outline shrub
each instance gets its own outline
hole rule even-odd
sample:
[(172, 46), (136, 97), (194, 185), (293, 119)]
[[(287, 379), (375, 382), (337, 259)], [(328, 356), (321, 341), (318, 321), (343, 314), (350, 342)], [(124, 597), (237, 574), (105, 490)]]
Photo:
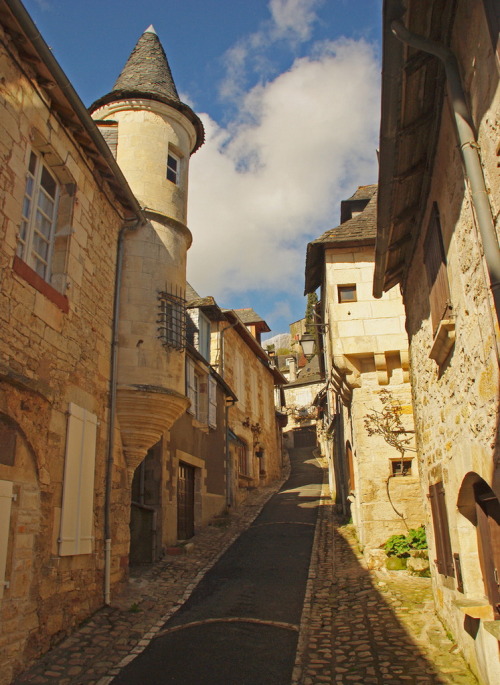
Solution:
[(398, 535), (393, 535), (388, 539), (384, 545), (384, 549), (387, 555), (391, 557), (409, 557), (410, 547), (407, 540), (405, 535), (400, 534)]
[(410, 556), (410, 551), (416, 549), (418, 550), (427, 548), (426, 534), (424, 526), (421, 526), (417, 529), (410, 529), (407, 535), (400, 534), (391, 536), (384, 545), (384, 550), (389, 557), (398, 557), (402, 558)]
[(427, 545), (426, 534), (424, 526), (421, 526), (417, 529), (410, 529), (406, 537), (411, 549), (427, 549)]

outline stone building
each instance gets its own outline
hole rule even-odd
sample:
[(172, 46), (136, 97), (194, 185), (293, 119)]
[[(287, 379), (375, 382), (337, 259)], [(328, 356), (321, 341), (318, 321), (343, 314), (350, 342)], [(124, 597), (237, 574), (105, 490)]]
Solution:
[[(135, 230), (146, 218), (93, 122), (20, 3), (1, 0), (0, 7), (1, 28), (0, 61), (0, 197), (0, 488), (1, 500), (0, 555), (0, 643), (2, 654), (1, 682), (9, 682), (14, 673), (102, 604), (105, 576), (115, 585), (123, 578), (128, 536), (115, 514), (128, 509), (128, 491), (126, 467), (117, 450), (114, 460), (109, 451), (110, 418), (109, 403), (113, 372), (110, 362), (115, 320), (114, 303), (118, 245), (125, 231)], [(113, 550), (105, 557), (105, 516), (112, 516)], [(107, 477), (110, 464), (114, 483)]]
[(423, 487), (429, 498), (427, 517), (432, 565), (432, 579), (438, 613), (454, 636), (482, 683), (499, 683), (498, 641), (500, 637), (500, 504), (500, 471), (498, 465), (498, 373), (500, 252), (498, 242), (500, 202), (499, 154), (500, 110), (499, 6), (497, 2), (468, 0), (407, 1), (402, 3), (391, 0), (384, 2), (384, 44), (377, 243), (374, 294), (378, 297), (400, 283), (406, 311), (417, 445)]
[[(2, 203), (0, 209), (0, 482), (2, 525), (0, 532), (0, 589), (2, 682), (10, 682), (11, 676), (99, 607), (127, 577), (129, 552), (141, 554), (130, 541), (131, 496), (147, 507), (136, 470), (147, 454), (167, 449), (171, 424), (191, 405), (185, 385), (185, 264), (191, 236), (185, 223), (189, 156), (203, 141), (203, 126), (191, 109), (179, 101), (163, 49), (152, 27), (142, 36), (111, 93), (94, 105), (94, 123), (19, 1), (0, 0), (1, 33), (0, 139)], [(160, 538), (152, 536), (149, 550), (153, 558)]]
[(359, 187), (352, 197), (341, 203), (341, 223), (307, 246), (305, 294), (311, 293), (321, 286), (321, 325), (325, 360), (327, 389), (321, 400), (323, 407), (322, 429), (319, 433), (320, 445), (329, 462), (330, 485), (338, 503), (346, 513), (350, 510), (362, 545), (365, 550), (380, 547), (391, 534), (405, 533), (408, 527), (417, 527), (423, 522), (423, 507), (419, 484), (418, 464), (411, 451), (406, 452), (403, 459), (396, 448), (387, 444), (380, 435), (370, 436), (365, 425), (365, 418), (371, 411), (382, 411), (382, 391), (389, 392), (391, 402), (401, 406), (404, 426), (410, 437), (413, 431), (404, 312), (399, 288), (394, 288), (378, 302), (372, 295), (376, 225), (376, 185)]
[(237, 397), (237, 402), (227, 407), (228, 451), (226, 486), (227, 501), (229, 506), (236, 506), (244, 499), (249, 490), (269, 483), (282, 475), (283, 461), (280, 416), (275, 412), (274, 389), (285, 384), (286, 380), (278, 370), (270, 364), (268, 355), (240, 318), (237, 311), (224, 310), (225, 320), (215, 322), (212, 326), (211, 356), (212, 364)]

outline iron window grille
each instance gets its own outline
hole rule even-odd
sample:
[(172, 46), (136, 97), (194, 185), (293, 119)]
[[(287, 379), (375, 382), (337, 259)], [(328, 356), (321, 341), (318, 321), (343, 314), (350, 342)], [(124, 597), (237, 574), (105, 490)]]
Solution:
[(158, 336), (164, 347), (179, 350), (185, 349), (186, 341), (186, 302), (182, 294), (175, 294), (162, 291), (158, 293), (159, 306), (158, 325)]

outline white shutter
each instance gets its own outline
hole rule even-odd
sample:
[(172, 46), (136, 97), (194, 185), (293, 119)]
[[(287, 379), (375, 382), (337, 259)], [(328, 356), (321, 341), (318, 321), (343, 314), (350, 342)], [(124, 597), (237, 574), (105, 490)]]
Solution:
[(88, 554), (92, 552), (93, 540), (93, 510), (94, 482), (97, 418), (94, 414), (70, 402), (69, 410), (63, 489), (63, 495), (59, 544), (59, 552), (60, 556), (71, 555)]
[(191, 404), (188, 410), (191, 414), (196, 414), (196, 398), (195, 375), (195, 369), (194, 364), (191, 359), (187, 358), (186, 361), (186, 392), (187, 396), (191, 403)]
[(5, 582), (5, 575), (9, 537), (10, 527), (10, 519), (12, 499), (13, 485), (11, 481), (0, 481), (0, 598), (3, 597)]
[(217, 383), (215, 379), (210, 375), (208, 379), (209, 401), (209, 420), (208, 422), (210, 427), (215, 429), (217, 426), (217, 419), (216, 415), (217, 405)]

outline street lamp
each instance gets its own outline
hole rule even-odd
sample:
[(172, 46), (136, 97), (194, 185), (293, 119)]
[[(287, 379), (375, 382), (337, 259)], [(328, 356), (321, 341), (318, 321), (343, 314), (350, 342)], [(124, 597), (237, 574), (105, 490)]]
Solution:
[(304, 333), (301, 337), (299, 341), (303, 351), (304, 355), (309, 362), (314, 355), (314, 350), (316, 342), (314, 334), (309, 333)]

